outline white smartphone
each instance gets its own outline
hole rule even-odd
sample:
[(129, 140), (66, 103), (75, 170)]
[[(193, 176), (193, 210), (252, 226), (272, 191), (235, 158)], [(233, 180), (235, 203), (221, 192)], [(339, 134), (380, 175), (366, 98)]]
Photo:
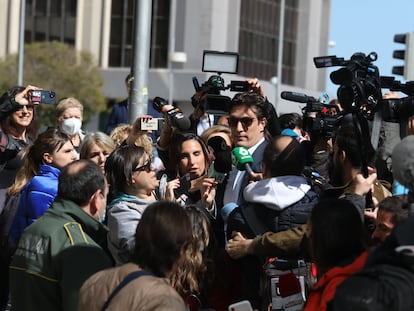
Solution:
[(252, 307), (249, 301), (245, 300), (229, 305), (228, 310), (231, 311), (253, 311)]
[(146, 119), (141, 119), (141, 130), (149, 130), (156, 131), (160, 129), (160, 124), (162, 121), (163, 120), (158, 118), (154, 118), (148, 119), (150, 118), (144, 118)]

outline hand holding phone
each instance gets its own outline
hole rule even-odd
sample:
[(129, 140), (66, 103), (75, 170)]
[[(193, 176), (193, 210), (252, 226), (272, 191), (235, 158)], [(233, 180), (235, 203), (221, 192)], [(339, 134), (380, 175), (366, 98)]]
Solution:
[(56, 94), (54, 91), (42, 90), (32, 90), (30, 93), (30, 102), (34, 103), (51, 104), (55, 104), (56, 98)]
[(161, 129), (163, 124), (164, 119), (160, 118), (142, 118), (141, 121), (141, 130), (153, 131), (157, 131)]

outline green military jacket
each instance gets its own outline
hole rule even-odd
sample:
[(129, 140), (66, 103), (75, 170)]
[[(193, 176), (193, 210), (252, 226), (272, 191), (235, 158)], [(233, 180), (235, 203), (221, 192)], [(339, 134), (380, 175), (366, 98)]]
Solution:
[(77, 310), (79, 290), (84, 281), (95, 272), (113, 266), (113, 261), (106, 251), (107, 228), (81, 209), (73, 202), (57, 198), (47, 212), (23, 232), (10, 266), (10, 287), (13, 310)]

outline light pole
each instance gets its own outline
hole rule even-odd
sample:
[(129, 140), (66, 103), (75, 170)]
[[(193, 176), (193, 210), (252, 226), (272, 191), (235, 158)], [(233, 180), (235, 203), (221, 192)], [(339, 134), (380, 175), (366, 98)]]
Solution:
[(19, 38), (18, 67), (18, 78), (17, 85), (21, 86), (22, 84), (23, 86), (23, 75), (24, 55), (24, 41), (25, 21), (26, 0), (21, 0), (20, 13), (20, 21)]
[(133, 123), (138, 116), (147, 114), (148, 96), (148, 77), (149, 67), (150, 45), (151, 16), (152, 10), (152, 0), (135, 0), (134, 19), (134, 31), (133, 52), (134, 57), (133, 61), (132, 72), (134, 79), (132, 82), (129, 98), (129, 123)]
[(277, 56), (277, 71), (276, 92), (276, 98), (274, 104), (276, 112), (278, 112), (278, 108), (280, 93), (280, 88), (282, 81), (282, 72), (283, 54), (283, 50), (284, 28), (285, 6), (285, 0), (281, 0), (280, 3), (279, 25), (278, 51)]

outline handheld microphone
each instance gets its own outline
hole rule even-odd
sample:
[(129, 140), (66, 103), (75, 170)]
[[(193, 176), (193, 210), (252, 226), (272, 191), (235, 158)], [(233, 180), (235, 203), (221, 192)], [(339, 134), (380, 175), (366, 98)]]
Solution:
[(197, 77), (193, 76), (195, 77), (192, 77), (192, 82), (195, 90), (197, 93), (200, 89), (200, 87)]
[(208, 177), (210, 178), (214, 178), (218, 183), (222, 183), (229, 172), (231, 171), (232, 165), (231, 153), (228, 151), (224, 151), (216, 154), (216, 157), (214, 162), (210, 166), (208, 170)]
[(158, 112), (166, 114), (168, 117), (176, 127), (180, 130), (184, 131), (189, 129), (191, 125), (191, 122), (189, 118), (182, 112), (180, 108), (174, 106), (169, 104), (166, 100), (160, 97), (155, 97), (153, 100), (153, 108)]
[(228, 147), (226, 142), (225, 139), (220, 136), (215, 136), (207, 140), (207, 145), (212, 148), (213, 152), (213, 153), (215, 156), (219, 153), (228, 151), (229, 147)]
[(253, 163), (253, 159), (247, 148), (243, 147), (237, 147), (232, 150), (232, 162), (234, 166), (236, 166), (237, 169), (241, 171), (246, 171), (249, 175), (253, 175), (254, 171), (252, 170), (251, 165)]
[(287, 100), (301, 103), (316, 102), (316, 100), (315, 98), (311, 96), (307, 96), (306, 94), (294, 92), (283, 91), (281, 94), (281, 98)]

